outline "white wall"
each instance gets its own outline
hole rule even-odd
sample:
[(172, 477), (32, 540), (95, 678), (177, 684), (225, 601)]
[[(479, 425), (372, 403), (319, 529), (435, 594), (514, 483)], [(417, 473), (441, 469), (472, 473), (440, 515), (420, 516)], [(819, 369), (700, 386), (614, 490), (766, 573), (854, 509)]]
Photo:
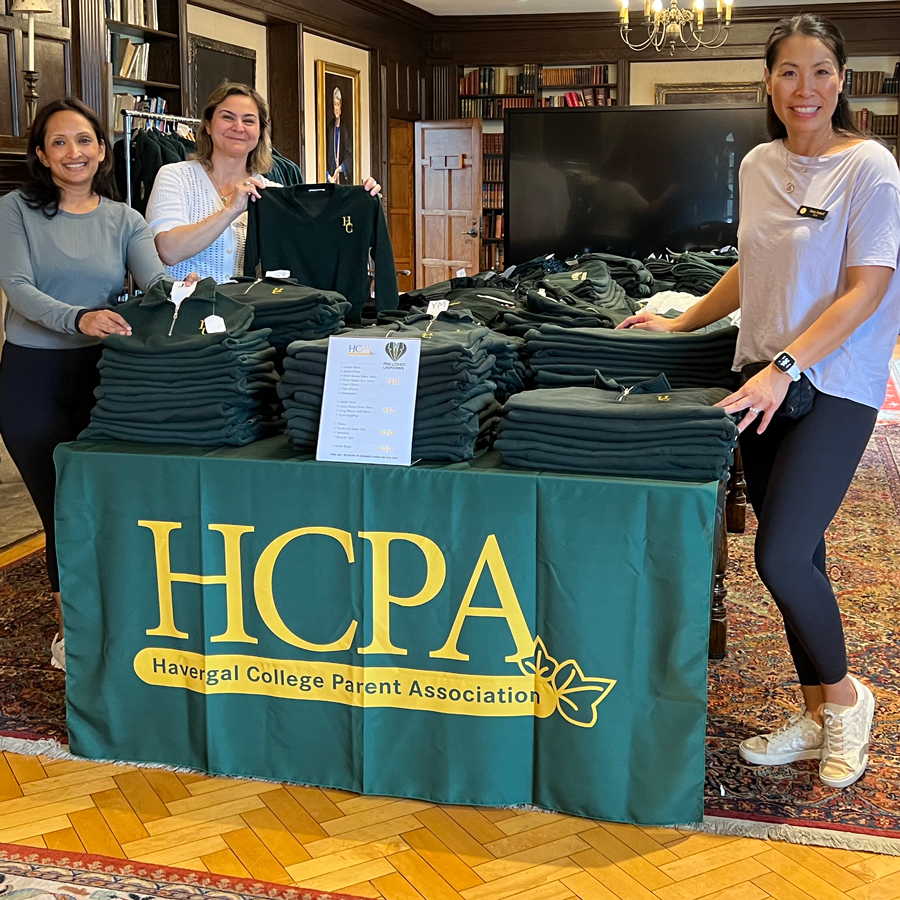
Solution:
[(189, 33), (256, 51), (256, 81), (255, 88), (266, 100), (268, 83), (267, 34), (265, 27), (245, 20), (215, 12), (203, 8), (187, 5), (187, 20)]
[(637, 62), (632, 64), (630, 70), (630, 105), (655, 105), (655, 88), (657, 84), (674, 84), (724, 82), (753, 82), (762, 80), (764, 71), (764, 60), (698, 60), (654, 62)]
[(360, 71), (360, 116), (361, 144), (359, 153), (360, 175), (363, 180), (371, 173), (371, 149), (369, 55), (367, 51), (310, 34), (305, 33), (303, 46), (304, 62), (304, 96), (303, 101), (305, 132), (305, 180), (310, 183), (317, 181), (316, 156), (316, 61), (321, 60)]

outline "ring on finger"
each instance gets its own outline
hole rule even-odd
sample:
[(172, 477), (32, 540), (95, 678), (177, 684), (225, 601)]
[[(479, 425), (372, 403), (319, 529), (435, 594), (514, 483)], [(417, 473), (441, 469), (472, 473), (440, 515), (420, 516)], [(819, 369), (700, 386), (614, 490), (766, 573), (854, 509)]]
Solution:
[(759, 415), (762, 411), (761, 409), (751, 406), (748, 411), (753, 414), (755, 415)]

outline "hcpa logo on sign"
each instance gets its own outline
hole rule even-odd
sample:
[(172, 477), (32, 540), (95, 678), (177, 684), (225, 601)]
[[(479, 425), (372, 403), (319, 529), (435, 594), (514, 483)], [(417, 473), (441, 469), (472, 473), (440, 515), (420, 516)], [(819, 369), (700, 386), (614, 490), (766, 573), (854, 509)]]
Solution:
[(364, 356), (373, 356), (372, 348), (368, 345), (362, 344), (351, 344), (348, 348), (348, 355), (353, 356), (357, 355)]
[(402, 342), (390, 342), (384, 347), (387, 354), (392, 361), (396, 362), (406, 353), (407, 345)]

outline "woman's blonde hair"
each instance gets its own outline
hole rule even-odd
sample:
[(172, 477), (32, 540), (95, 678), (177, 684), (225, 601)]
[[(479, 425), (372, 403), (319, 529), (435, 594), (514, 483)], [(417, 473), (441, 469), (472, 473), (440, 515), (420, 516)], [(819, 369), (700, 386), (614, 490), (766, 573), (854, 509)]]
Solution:
[(201, 124), (196, 139), (196, 151), (189, 158), (200, 161), (207, 170), (211, 169), (211, 162), (214, 148), (211, 137), (207, 129), (218, 106), (229, 96), (242, 95), (252, 99), (257, 106), (260, 126), (260, 137), (257, 145), (247, 156), (247, 170), (252, 174), (265, 174), (273, 168), (270, 133), (270, 118), (267, 103), (257, 91), (245, 84), (229, 82), (222, 82), (212, 93), (207, 100), (203, 110)]

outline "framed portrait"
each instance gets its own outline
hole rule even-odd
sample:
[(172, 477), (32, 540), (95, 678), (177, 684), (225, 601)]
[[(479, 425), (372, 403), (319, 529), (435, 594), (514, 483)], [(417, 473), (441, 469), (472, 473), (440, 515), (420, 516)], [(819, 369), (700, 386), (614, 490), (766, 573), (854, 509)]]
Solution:
[(360, 184), (359, 158), (361, 145), (360, 84), (360, 71), (321, 60), (316, 60), (316, 134), (317, 178), (319, 183)]
[(203, 105), (214, 89), (224, 81), (243, 83), (255, 88), (256, 84), (256, 51), (189, 33), (188, 43), (190, 78), (190, 98), (192, 114), (196, 117), (201, 117), (203, 110)]
[(723, 82), (680, 84), (657, 84), (655, 90), (655, 105), (707, 105), (711, 104), (742, 105), (765, 105), (766, 94), (764, 81), (758, 82)]

